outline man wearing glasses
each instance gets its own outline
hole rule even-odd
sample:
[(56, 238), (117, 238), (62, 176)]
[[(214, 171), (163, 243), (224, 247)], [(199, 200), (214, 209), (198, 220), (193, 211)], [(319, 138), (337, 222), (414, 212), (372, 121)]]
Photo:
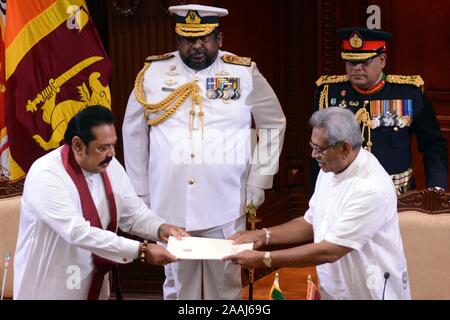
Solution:
[[(342, 42), (341, 58), (346, 62), (346, 75), (336, 76), (322, 76), (317, 82), (318, 88), (315, 99), (315, 109), (321, 109), (336, 106), (349, 109), (355, 114), (357, 120), (361, 127), (364, 148), (374, 154), (392, 178), (396, 187), (398, 195), (411, 190), (414, 186), (410, 145), (413, 133), (417, 139), (419, 150), (423, 155), (423, 160), (426, 178), (426, 185), (430, 188), (434, 187), (448, 189), (448, 154), (446, 141), (443, 137), (432, 106), (424, 94), (424, 82), (420, 76), (410, 76), (388, 75), (383, 72), (387, 58), (387, 41), (393, 37), (390, 33), (379, 30), (371, 30), (363, 28), (347, 28), (336, 31)], [(314, 181), (318, 172), (313, 172)]]
[[(411, 299), (406, 262), (399, 227), (395, 188), (389, 176), (374, 156), (362, 148), (362, 141), (359, 127), (352, 112), (338, 107), (332, 107), (314, 112), (309, 122), (312, 128), (311, 141), (312, 152), (311, 156), (318, 164), (321, 169), (318, 177), (315, 191), (309, 202), (309, 208), (303, 217), (296, 218), (281, 225), (271, 227), (264, 230), (241, 232), (230, 237), (236, 244), (254, 242), (256, 250), (263, 244), (280, 245), (306, 243), (285, 249), (270, 251), (247, 250), (223, 259), (238, 265), (257, 268), (270, 267), (274, 268), (287, 267), (303, 268), (316, 265), (320, 286), (321, 299), (356, 300)], [(270, 239), (266, 239), (266, 232), (270, 234)]]
[[(183, 5), (168, 8), (176, 17), (177, 51), (160, 56), (149, 57), (137, 78), (135, 88), (129, 100), (123, 126), (124, 151), (126, 168), (137, 192), (154, 212), (168, 221), (176, 221), (182, 227), (191, 231), (192, 236), (224, 239), (237, 231), (246, 229), (245, 207), (252, 203), (256, 208), (264, 202), (264, 190), (272, 187), (273, 176), (278, 169), (278, 158), (281, 150), (286, 122), (279, 102), (274, 92), (251, 59), (239, 57), (221, 50), (223, 35), (219, 28), (219, 18), (228, 15), (227, 9), (197, 5)], [(228, 262), (209, 260), (182, 260), (171, 267), (165, 266), (164, 299), (241, 299), (241, 269)], [(252, 145), (251, 132), (252, 120), (260, 135), (256, 147)]]

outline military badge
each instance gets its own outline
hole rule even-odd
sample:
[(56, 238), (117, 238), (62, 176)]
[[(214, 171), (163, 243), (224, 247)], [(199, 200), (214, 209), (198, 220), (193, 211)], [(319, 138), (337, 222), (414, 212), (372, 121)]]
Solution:
[(347, 108), (347, 102), (344, 100), (342, 100), (339, 105), (339, 107), (343, 108)]
[(201, 23), (202, 19), (201, 18), (196, 10), (189, 10), (188, 14), (186, 15), (185, 22), (187, 24), (197, 24), (197, 25)]
[(176, 65), (172, 65), (171, 67), (170, 65), (169, 71), (165, 73), (170, 77), (168, 79), (167, 77), (164, 81), (165, 84), (170, 87), (176, 85), (178, 82), (174, 77), (178, 75), (179, 75), (176, 71)]
[(217, 72), (216, 76), (221, 77), (226, 77), (230, 75), (229, 73), (225, 71), (222, 71), (218, 73)]
[(331, 101), (330, 100), (332, 106), (336, 106), (337, 102), (337, 99), (336, 98), (332, 98)]
[(221, 99), (225, 102), (228, 102), (230, 100), (237, 100), (241, 97), (240, 88), (240, 78), (232, 77), (224, 77), (220, 76), (218, 77), (212, 77), (206, 79), (206, 94), (207, 98), (212, 100), (215, 99)]
[(364, 42), (361, 36), (356, 32), (354, 32), (349, 41), (352, 48), (357, 49), (359, 49), (363, 47)]
[(167, 86), (171, 87), (169, 86), (173, 86), (177, 84), (178, 83), (175, 79), (171, 78), (168, 78), (164, 80), (164, 82)]
[(394, 115), (390, 113), (392, 112), (387, 111), (383, 118), (382, 119), (382, 125), (386, 127), (390, 127), (395, 125), (395, 122)]

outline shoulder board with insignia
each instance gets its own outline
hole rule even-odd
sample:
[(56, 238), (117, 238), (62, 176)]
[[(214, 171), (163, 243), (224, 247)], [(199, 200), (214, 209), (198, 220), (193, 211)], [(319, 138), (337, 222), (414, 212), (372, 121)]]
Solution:
[(399, 75), (388, 75), (386, 78), (386, 82), (390, 83), (399, 84), (406, 84), (415, 86), (420, 88), (424, 86), (424, 82), (420, 75), (413, 75), (409, 76)]
[(332, 84), (345, 82), (349, 80), (347, 75), (333, 75), (329, 76), (327, 75), (323, 75), (325, 76), (321, 76), (316, 82), (316, 85), (319, 87), (325, 84)]
[(251, 66), (251, 58), (245, 57), (241, 57), (233, 55), (227, 54), (226, 54), (221, 57), (221, 58), (223, 62), (231, 64), (246, 66)]
[(173, 58), (175, 56), (172, 54), (164, 54), (162, 55), (153, 55), (146, 58), (145, 63), (150, 63), (155, 61), (159, 61), (166, 60)]

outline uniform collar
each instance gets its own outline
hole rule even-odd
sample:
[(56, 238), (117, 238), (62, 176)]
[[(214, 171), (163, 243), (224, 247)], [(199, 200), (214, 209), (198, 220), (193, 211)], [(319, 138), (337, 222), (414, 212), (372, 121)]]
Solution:
[(383, 89), (385, 85), (385, 82), (386, 76), (382, 73), (378, 82), (372, 87), (366, 90), (358, 88), (352, 84), (353, 89), (359, 93), (359, 94), (366, 95), (371, 95)]

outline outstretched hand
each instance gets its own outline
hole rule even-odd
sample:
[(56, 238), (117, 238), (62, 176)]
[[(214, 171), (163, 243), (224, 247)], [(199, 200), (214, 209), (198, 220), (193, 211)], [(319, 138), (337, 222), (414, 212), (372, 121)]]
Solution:
[(265, 234), (263, 230), (257, 230), (255, 231), (244, 231), (238, 232), (228, 238), (228, 240), (234, 240), (233, 244), (251, 243), (253, 242), (254, 243), (254, 247), (252, 248), (256, 249), (262, 246), (265, 242)]
[(222, 259), (222, 261), (231, 261), (234, 265), (239, 265), (244, 268), (260, 268), (265, 267), (263, 260), (264, 256), (264, 252), (260, 251), (250, 250), (246, 250), (233, 255), (227, 256)]
[(162, 246), (155, 244), (147, 244), (146, 261), (146, 262), (150, 264), (163, 266), (169, 263), (178, 261), (178, 259), (170, 253), (167, 249)]
[(168, 241), (169, 236), (173, 236), (179, 240), (183, 237), (189, 237), (190, 235), (184, 229), (174, 225), (168, 224), (162, 224), (159, 229), (158, 232), (158, 236), (161, 242), (167, 243)]

